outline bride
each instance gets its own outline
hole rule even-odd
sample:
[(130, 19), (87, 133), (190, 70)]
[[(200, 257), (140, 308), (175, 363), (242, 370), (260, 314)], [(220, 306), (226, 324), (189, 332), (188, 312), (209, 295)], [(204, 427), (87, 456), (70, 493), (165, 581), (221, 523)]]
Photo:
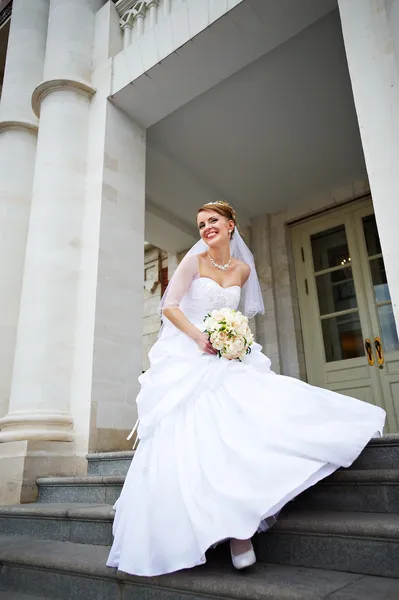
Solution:
[(239, 234), (235, 212), (225, 201), (202, 205), (197, 216), (200, 239), (179, 265), (161, 301), (163, 324), (160, 337), (149, 353), (150, 369), (140, 377), (141, 389), (137, 399), (139, 416), (138, 434), (140, 442), (131, 465), (120, 497), (115, 505), (114, 540), (107, 564), (130, 574), (153, 576), (188, 568), (205, 563), (205, 551), (219, 542), (230, 538), (232, 562), (237, 569), (248, 567), (256, 561), (251, 539), (255, 531), (266, 531), (287, 502), (341, 466), (349, 467), (375, 433), (382, 432), (386, 414), (381, 408), (323, 389), (313, 387), (297, 379), (274, 374), (270, 369), (270, 362), (257, 343), (241, 362), (218, 357), (203, 329), (203, 320), (209, 311), (226, 307), (238, 309), (250, 318), (265, 311), (252, 255)]

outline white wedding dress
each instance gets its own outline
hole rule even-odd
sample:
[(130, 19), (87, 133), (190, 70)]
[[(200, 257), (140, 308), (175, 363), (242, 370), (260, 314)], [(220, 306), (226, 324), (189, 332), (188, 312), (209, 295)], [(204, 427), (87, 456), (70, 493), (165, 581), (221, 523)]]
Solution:
[[(379, 407), (329, 391), (311, 386), (294, 378), (276, 375), (270, 369), (270, 361), (256, 344), (242, 363), (203, 354), (191, 339), (167, 322), (160, 337), (149, 353), (151, 367), (140, 379), (142, 388), (138, 398), (140, 443), (134, 457), (120, 497), (115, 505), (114, 540), (107, 564), (130, 574), (152, 576), (204, 564), (206, 550), (219, 541), (229, 538), (249, 539), (259, 528), (265, 530), (275, 514), (296, 495), (342, 466), (349, 467), (375, 433), (382, 432), (386, 413)], [(179, 306), (189, 319), (200, 328), (206, 314), (213, 309), (225, 307), (237, 308), (240, 298), (239, 286), (222, 288), (212, 279), (197, 276)]]

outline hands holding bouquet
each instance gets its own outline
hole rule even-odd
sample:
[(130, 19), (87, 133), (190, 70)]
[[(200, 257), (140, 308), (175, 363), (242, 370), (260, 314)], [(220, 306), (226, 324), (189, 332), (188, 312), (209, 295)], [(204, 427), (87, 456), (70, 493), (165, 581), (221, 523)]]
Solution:
[(208, 342), (211, 346), (214, 354), (230, 360), (236, 359), (241, 361), (246, 355), (250, 353), (254, 338), (249, 327), (247, 318), (241, 312), (227, 308), (218, 310), (214, 310), (205, 317), (204, 321), (206, 328), (204, 332), (208, 337)]

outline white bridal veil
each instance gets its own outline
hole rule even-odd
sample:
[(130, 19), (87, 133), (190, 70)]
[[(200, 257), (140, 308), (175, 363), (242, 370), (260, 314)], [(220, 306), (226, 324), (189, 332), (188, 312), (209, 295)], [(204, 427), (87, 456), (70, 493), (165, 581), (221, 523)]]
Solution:
[[(230, 250), (231, 256), (246, 263), (250, 268), (250, 274), (248, 279), (242, 289), (239, 310), (250, 319), (259, 313), (264, 314), (264, 305), (258, 277), (255, 266), (254, 258), (251, 252), (245, 243), (236, 227), (232, 238), (230, 242)], [(162, 310), (166, 308), (178, 307), (183, 298), (187, 292), (194, 278), (199, 276), (199, 270), (198, 255), (208, 250), (206, 243), (201, 238), (188, 252), (176, 270), (170, 281), (168, 286), (160, 302), (157, 313), (162, 314)]]

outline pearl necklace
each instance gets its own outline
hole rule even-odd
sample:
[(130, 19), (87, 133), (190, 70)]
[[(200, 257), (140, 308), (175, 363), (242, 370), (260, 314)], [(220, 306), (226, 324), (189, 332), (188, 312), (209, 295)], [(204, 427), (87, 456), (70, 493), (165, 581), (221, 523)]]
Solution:
[(223, 264), (225, 265), (220, 265), (214, 261), (214, 259), (210, 256), (209, 251), (207, 254), (209, 259), (215, 268), (219, 269), (219, 270), (223, 271), (227, 270), (230, 265), (232, 259), (230, 258), (227, 263)]

